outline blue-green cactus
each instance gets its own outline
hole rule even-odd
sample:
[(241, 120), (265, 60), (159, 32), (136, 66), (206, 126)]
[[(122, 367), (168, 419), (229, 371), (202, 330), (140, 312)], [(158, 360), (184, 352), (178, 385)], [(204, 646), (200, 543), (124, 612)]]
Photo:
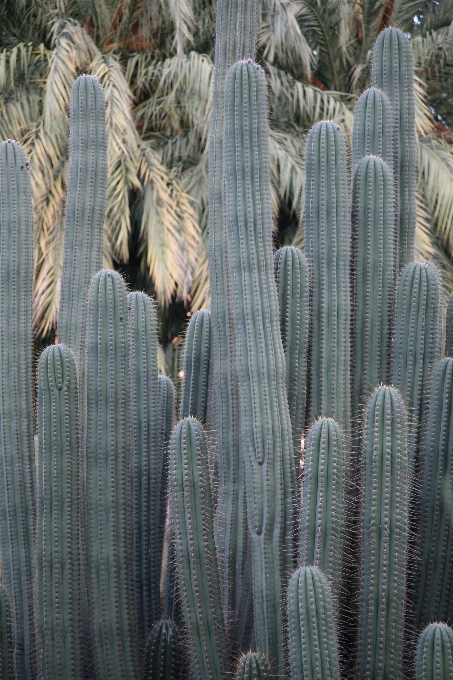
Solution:
[(402, 677), (402, 651), (404, 618), (406, 553), (408, 536), (408, 475), (406, 410), (401, 395), (393, 387), (379, 387), (373, 392), (368, 405), (364, 431), (365, 479), (363, 514), (363, 569), (361, 589), (361, 613), (358, 676), (361, 680), (367, 678), (384, 679)]
[(446, 318), (446, 327), (445, 350), (445, 354), (449, 357), (453, 355), (453, 293), (449, 299), (447, 307)]
[(277, 251), (274, 258), (280, 317), (280, 327), (286, 362), (286, 379), (289, 410), (291, 421), (296, 472), (300, 472), (301, 440), (305, 422), (305, 413), (307, 386), (307, 371), (309, 320), (309, 273), (308, 264), (305, 256), (298, 248), (286, 246)]
[(36, 554), (35, 550), (36, 488), (33, 431), (32, 344), (33, 221), (29, 169), (22, 148), (18, 143), (9, 140), (0, 144), (0, 420), (2, 427), (0, 442), (0, 526), (1, 548), (0, 552), (2, 580), (10, 598), (11, 606), (15, 672), (18, 680), (34, 680), (36, 669), (35, 616), (33, 592), (33, 583), (36, 571)]
[(181, 393), (180, 418), (191, 416), (197, 418), (200, 422), (205, 423), (206, 419), (208, 395), (208, 385), (210, 366), (211, 336), (211, 314), (209, 310), (200, 310), (193, 315), (190, 321), (185, 340), (184, 349), (183, 371), (184, 375)]
[(236, 671), (235, 678), (237, 680), (271, 680), (272, 675), (269, 663), (265, 656), (264, 656), (258, 652), (249, 652), (241, 657)]
[(387, 96), (379, 89), (372, 87), (365, 90), (358, 99), (354, 113), (354, 118), (352, 142), (352, 167), (354, 172), (361, 159), (368, 155), (379, 156), (393, 171), (392, 142), (392, 115), (390, 102)]
[(426, 627), (421, 634), (418, 644), (416, 660), (416, 680), (450, 680), (453, 676), (453, 630), (445, 624), (441, 623), (434, 623)]
[(298, 569), (293, 575), (289, 585), (288, 596), (289, 655), (291, 674), (291, 680), (340, 680), (339, 659), (335, 620), (328, 581), (322, 572), (313, 566), (306, 566)]
[(4, 586), (0, 583), (0, 677), (4, 680), (15, 680), (13, 653), (13, 645), (11, 625), (11, 608), (10, 601)]
[(181, 676), (181, 653), (179, 635), (176, 625), (171, 620), (165, 620), (155, 623), (149, 636), (146, 647), (145, 664), (143, 680), (178, 680)]
[(77, 428), (77, 386), (75, 361), (69, 349), (62, 345), (53, 345), (44, 350), (39, 360), (38, 373), (38, 436), (39, 440), (38, 475), (38, 617), (40, 677), (67, 680), (79, 680), (82, 676), (81, 643), (81, 596), (79, 514), (79, 446)]

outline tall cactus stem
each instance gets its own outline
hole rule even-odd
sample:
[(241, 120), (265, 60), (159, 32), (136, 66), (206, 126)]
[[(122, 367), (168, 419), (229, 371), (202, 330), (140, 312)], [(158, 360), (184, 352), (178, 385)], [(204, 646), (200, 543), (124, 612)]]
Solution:
[(393, 171), (392, 140), (392, 115), (390, 101), (384, 92), (374, 87), (365, 90), (358, 99), (354, 113), (354, 117), (352, 141), (352, 167), (354, 172), (361, 159), (368, 155), (379, 156)]
[(126, 677), (131, 680), (137, 677), (136, 625), (134, 618), (131, 553), (132, 549), (131, 526), (129, 383), (127, 377), (129, 358), (127, 338), (127, 306), (125, 285), (120, 275), (113, 271), (102, 270), (93, 277), (89, 292), (87, 332), (87, 412), (86, 454), (88, 534), (87, 543), (89, 591), (92, 639), (97, 674), (100, 680), (119, 680)]
[(265, 74), (262, 68), (250, 61), (236, 63), (228, 72), (226, 84), (225, 131), (225, 162), (228, 229), (236, 337), (236, 364), (239, 394), (241, 437), (241, 455), (245, 463), (248, 525), (252, 543), (253, 567), (254, 622), (257, 645), (275, 666), (275, 672), (284, 673), (283, 604), (286, 586), (293, 567), (294, 551), (294, 497), (296, 481), (291, 428), (286, 389), (286, 368), (280, 329), (277, 290), (273, 276), (272, 225)]
[(11, 140), (0, 144), (0, 421), (1, 425), (0, 446), (0, 521), (2, 581), (11, 599), (12, 631), (14, 649), (14, 666), (17, 680), (35, 680), (35, 617), (33, 591), (33, 581), (35, 574), (35, 493), (36, 485), (33, 431), (32, 344), (33, 218), (28, 164), (20, 145)]
[(220, 588), (212, 522), (213, 509), (210, 485), (207, 444), (202, 426), (196, 419), (186, 418), (178, 423), (173, 432), (170, 447), (170, 469), (172, 504), (172, 517), (179, 588), (193, 671), (197, 678), (215, 678), (220, 680), (230, 677), (229, 662), (220, 596)]
[(152, 299), (140, 292), (134, 292), (127, 296), (130, 363), (130, 395), (132, 494), (133, 577), (140, 643), (144, 645), (152, 626), (160, 617), (160, 579), (164, 528), (160, 512), (163, 452), (160, 448), (159, 395), (157, 355), (157, 319)]
[(407, 429), (405, 405), (398, 391), (390, 387), (379, 387), (373, 392), (368, 405), (364, 432), (365, 466), (364, 511), (363, 526), (363, 567), (358, 678), (398, 678), (402, 676), (402, 651), (405, 595), (405, 574), (408, 522), (407, 516), (408, 492)]
[(4, 680), (15, 680), (13, 657), (13, 645), (11, 623), (11, 607), (8, 595), (3, 585), (0, 583), (0, 677)]
[(408, 37), (401, 31), (395, 28), (387, 28), (380, 33), (374, 47), (372, 63), (372, 85), (384, 91), (389, 99), (392, 110), (392, 132), (393, 174), (396, 190), (396, 216), (398, 247), (397, 272), (414, 259), (414, 247), (416, 216), (415, 189), (416, 185), (416, 145), (414, 88), (413, 83), (414, 71), (411, 47)]
[(75, 361), (70, 350), (64, 345), (51, 345), (41, 355), (38, 367), (38, 435), (39, 443), (38, 466), (38, 590), (39, 662), (41, 677), (65, 680), (79, 680), (82, 676), (81, 651), (81, 630), (79, 516), (79, 445), (77, 433), (77, 385)]
[(288, 400), (293, 438), (293, 445), (296, 471), (300, 471), (301, 445), (301, 440), (304, 428), (307, 385), (307, 361), (309, 326), (309, 273), (308, 264), (304, 254), (298, 248), (286, 246), (277, 251), (274, 257), (275, 270), (280, 316), (280, 327), (286, 362), (286, 380)]
[(347, 154), (344, 136), (339, 126), (329, 121), (320, 121), (310, 131), (307, 144), (305, 209), (306, 251), (311, 270), (311, 302), (312, 318), (310, 366), (310, 393), (308, 399), (309, 422), (313, 422), (318, 417), (333, 417), (348, 432), (350, 428), (350, 327), (351, 309), (349, 276), (350, 256), (350, 220), (348, 188)]
[(96, 76), (81, 75), (72, 85), (70, 103), (70, 130), (68, 178), (68, 187), (66, 205), (64, 255), (58, 323), (58, 337), (60, 342), (70, 347), (79, 370), (85, 341), (86, 308), (90, 283), (95, 273), (102, 268), (103, 254), (103, 233), (106, 203), (107, 165), (107, 138), (105, 118), (105, 103), (103, 90)]

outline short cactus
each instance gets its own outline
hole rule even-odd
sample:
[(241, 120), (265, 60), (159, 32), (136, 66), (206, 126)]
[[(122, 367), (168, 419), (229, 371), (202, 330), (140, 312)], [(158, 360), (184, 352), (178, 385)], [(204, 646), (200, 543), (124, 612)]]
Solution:
[(291, 674), (291, 680), (340, 680), (339, 657), (338, 653), (335, 622), (330, 591), (326, 577), (315, 567), (308, 566), (299, 568), (293, 575), (289, 584), (288, 598), (289, 651)]
[(191, 416), (197, 418), (200, 422), (205, 423), (206, 419), (208, 392), (208, 384), (210, 364), (211, 338), (211, 315), (209, 310), (200, 310), (193, 315), (190, 321), (185, 340), (183, 368), (184, 376), (181, 393), (180, 418)]
[(156, 623), (153, 627), (147, 642), (143, 680), (178, 680), (181, 676), (181, 653), (179, 635), (177, 627), (172, 621), (164, 620)]
[(300, 564), (304, 566), (310, 565), (318, 567), (329, 579), (335, 600), (338, 596), (341, 567), (342, 540), (344, 531), (345, 471), (345, 462), (344, 439), (340, 427), (333, 419), (321, 418), (312, 425), (306, 437), (300, 525), (301, 529), (300, 542)]
[(445, 624), (441, 623), (434, 623), (426, 627), (421, 634), (418, 645), (416, 660), (416, 680), (450, 680), (453, 676), (453, 630)]
[(258, 652), (249, 652), (241, 657), (235, 675), (235, 680), (271, 680), (272, 676), (270, 666), (265, 656), (264, 656)]
[(0, 583), (0, 677), (4, 680), (14, 680), (15, 678), (13, 659), (13, 646), (11, 624), (11, 608), (9, 598), (3, 585)]

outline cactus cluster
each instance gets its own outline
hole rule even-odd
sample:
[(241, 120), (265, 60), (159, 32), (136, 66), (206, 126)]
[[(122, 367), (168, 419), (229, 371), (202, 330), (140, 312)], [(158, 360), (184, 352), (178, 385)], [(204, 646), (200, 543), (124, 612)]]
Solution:
[[(443, 301), (440, 277), (433, 263), (413, 261), (416, 163), (412, 57), (408, 38), (394, 27), (382, 31), (373, 51), (372, 84), (357, 101), (352, 139), (352, 174), (349, 178), (347, 140), (335, 121), (318, 121), (307, 136), (304, 251), (288, 245), (273, 253), (265, 70), (254, 61), (258, 14), (256, 0), (218, 0), (212, 131), (210, 140), (209, 245), (212, 304), (192, 316), (186, 333), (180, 394), (168, 377), (158, 374), (157, 318), (153, 300), (141, 292), (128, 292), (119, 272), (101, 269), (107, 168), (104, 93), (96, 77), (80, 76), (72, 89), (68, 189), (58, 342), (42, 352), (37, 370), (37, 419), (33, 419), (32, 346), (32, 205), (27, 163), (20, 145), (10, 139), (0, 144), (0, 455), (0, 678), (7, 680), (237, 680), (441, 679), (453, 678), (453, 456), (453, 357), (443, 357)], [(445, 353), (453, 353), (453, 298), (448, 305)]]

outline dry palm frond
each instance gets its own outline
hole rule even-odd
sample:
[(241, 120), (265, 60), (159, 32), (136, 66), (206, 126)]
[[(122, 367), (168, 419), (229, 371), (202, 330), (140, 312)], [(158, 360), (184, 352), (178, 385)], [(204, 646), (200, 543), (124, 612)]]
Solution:
[(419, 139), (419, 186), (426, 200), (426, 203), (435, 222), (437, 231), (453, 251), (453, 157), (450, 146), (445, 142), (431, 135), (427, 135)]

